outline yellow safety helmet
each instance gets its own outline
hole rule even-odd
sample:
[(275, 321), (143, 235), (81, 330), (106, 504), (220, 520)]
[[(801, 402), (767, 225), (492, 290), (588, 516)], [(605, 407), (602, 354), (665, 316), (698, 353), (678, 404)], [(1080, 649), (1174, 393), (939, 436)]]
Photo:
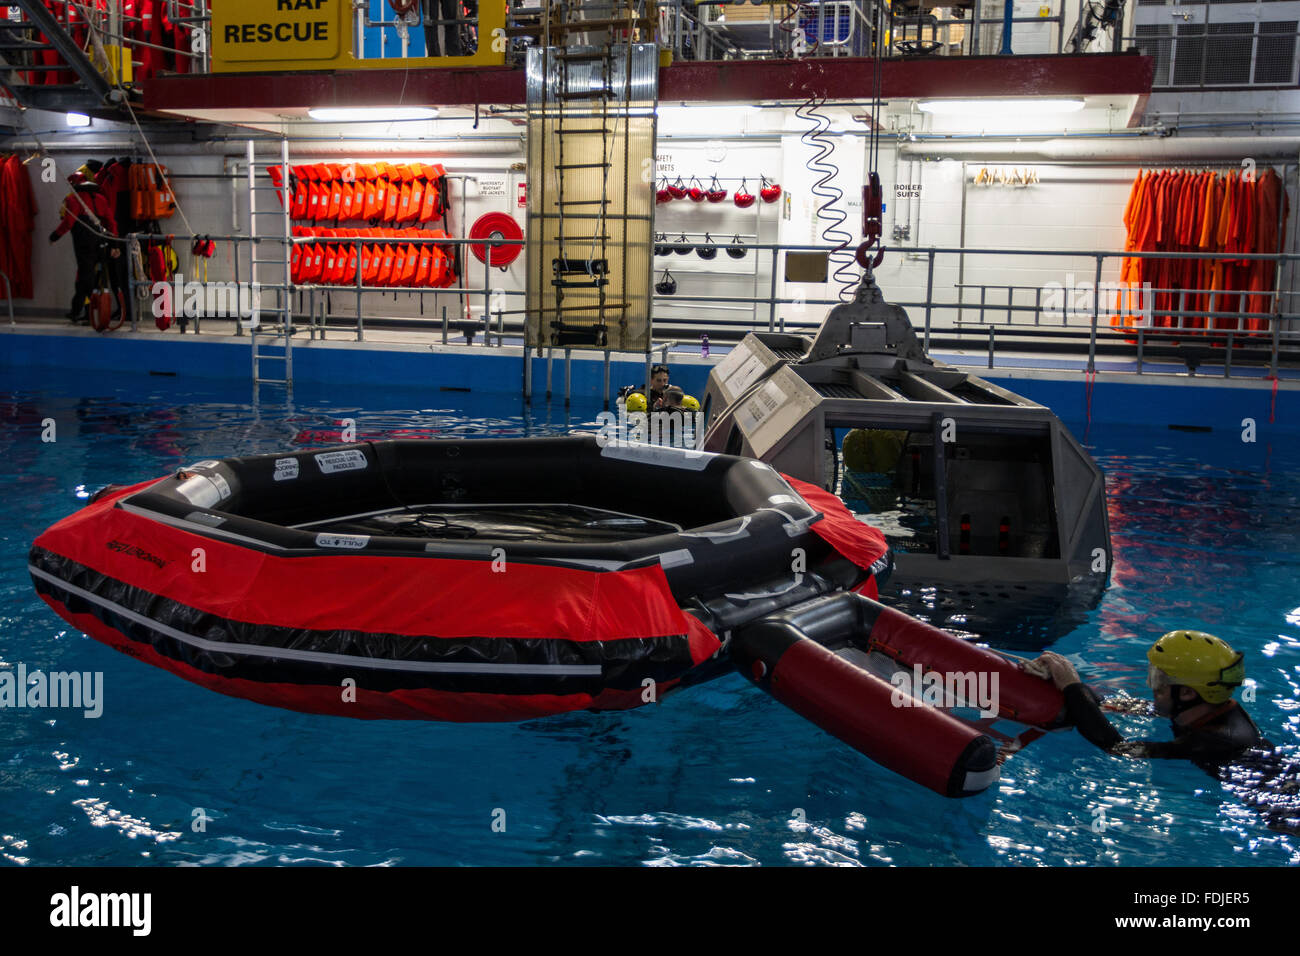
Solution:
[(638, 392), (633, 392), (627, 396), (625, 405), (628, 413), (646, 412), (648, 407), (646, 396)]
[(1230, 699), (1235, 688), (1243, 683), (1245, 674), (1244, 655), (1235, 651), (1224, 641), (1210, 634), (1193, 630), (1177, 630), (1166, 633), (1150, 648), (1147, 655), (1150, 666), (1149, 683), (1153, 688), (1166, 684), (1186, 686), (1194, 690), (1208, 703), (1222, 703)]
[(697, 399), (689, 395), (685, 395), (681, 401), (681, 408), (687, 411), (696, 412), (700, 410), (700, 404)]

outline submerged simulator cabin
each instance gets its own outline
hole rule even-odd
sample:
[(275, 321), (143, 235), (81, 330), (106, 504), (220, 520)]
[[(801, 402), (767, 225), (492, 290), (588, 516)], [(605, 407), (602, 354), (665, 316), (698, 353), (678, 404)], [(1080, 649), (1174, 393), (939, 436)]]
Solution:
[(711, 373), (704, 403), (706, 450), (754, 456), (789, 474), (838, 493), (859, 516), (884, 529), (895, 554), (897, 582), (937, 585), (997, 581), (1005, 586), (1085, 584), (1098, 595), (1106, 582), (1111, 554), (1102, 474), (1096, 463), (1050, 409), (926, 356), (903, 309), (885, 302), (874, 282), (867, 278), (854, 301), (833, 307), (815, 338), (778, 333), (751, 333)]

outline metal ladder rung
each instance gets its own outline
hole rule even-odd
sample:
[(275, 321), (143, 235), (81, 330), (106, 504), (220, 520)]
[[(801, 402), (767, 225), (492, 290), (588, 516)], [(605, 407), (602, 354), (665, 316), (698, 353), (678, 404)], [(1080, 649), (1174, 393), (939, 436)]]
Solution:
[(602, 199), (582, 200), (565, 200), (557, 201), (557, 205), (606, 205), (611, 201), (603, 197)]
[(595, 304), (579, 306), (565, 306), (558, 308), (542, 308), (535, 310), (539, 313), (560, 313), (587, 312), (601, 310), (623, 310), (629, 308), (629, 303), (617, 303)]
[(551, 286), (559, 288), (600, 288), (609, 284), (609, 280), (604, 278), (584, 281), (572, 281), (561, 279), (552, 279)]
[(613, 164), (605, 162), (594, 162), (590, 163), (578, 163), (556, 164), (551, 167), (558, 170), (563, 169), (603, 168), (610, 168)]

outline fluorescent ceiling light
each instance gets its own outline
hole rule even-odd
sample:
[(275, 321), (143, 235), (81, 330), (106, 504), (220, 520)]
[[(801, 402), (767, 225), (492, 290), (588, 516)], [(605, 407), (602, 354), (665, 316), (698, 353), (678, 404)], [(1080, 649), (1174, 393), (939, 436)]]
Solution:
[(751, 103), (712, 103), (697, 105), (689, 105), (685, 103), (679, 104), (662, 104), (677, 116), (708, 118), (716, 116), (729, 116), (733, 117), (744, 114), (753, 114), (759, 112), (759, 107)]
[(66, 125), (69, 127), (89, 127), (91, 122), (90, 116), (83, 114), (70, 112), (66, 114)]
[(705, 105), (660, 104), (659, 115), (671, 130), (689, 130), (721, 133), (738, 132), (746, 126), (750, 118), (759, 112), (759, 108), (751, 103), (713, 103)]
[(1011, 99), (945, 99), (921, 100), (918, 105), (920, 110), (934, 115), (997, 116), (1023, 117), (1027, 116), (1069, 113), (1084, 109), (1084, 100), (1077, 98), (1041, 98), (1028, 97)]
[(394, 106), (395, 107), (351, 108), (346, 107), (330, 108), (313, 108), (308, 110), (308, 115), (315, 120), (329, 122), (381, 122), (432, 119), (438, 117), (438, 110), (432, 107)]

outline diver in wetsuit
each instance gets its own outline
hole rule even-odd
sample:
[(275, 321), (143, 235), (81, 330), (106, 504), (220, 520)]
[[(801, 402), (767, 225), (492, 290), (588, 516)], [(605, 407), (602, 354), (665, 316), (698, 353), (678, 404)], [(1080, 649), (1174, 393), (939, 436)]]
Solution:
[[(1220, 780), (1227, 792), (1259, 813), (1266, 825), (1277, 832), (1300, 834), (1300, 757), (1271, 745), (1242, 707), (1232, 699), (1233, 690), (1244, 682), (1243, 656), (1215, 636), (1181, 629), (1164, 635), (1148, 652), (1148, 685), (1152, 688), (1156, 713), (1171, 718), (1173, 741), (1125, 740), (1104, 714), (1095, 693), (1081, 682), (1073, 666), (1061, 656), (1047, 651), (1029, 665), (1032, 671), (1054, 682), (1064, 693), (1067, 718), (1086, 739), (1111, 753), (1137, 758), (1186, 759)], [(1108, 702), (1110, 709), (1132, 711)]]
[(1251, 748), (1272, 748), (1248, 714), (1231, 696), (1244, 679), (1244, 657), (1219, 638), (1198, 631), (1180, 630), (1165, 634), (1148, 650), (1148, 686), (1152, 687), (1156, 713), (1170, 718), (1174, 735), (1173, 741), (1126, 740), (1104, 715), (1096, 694), (1080, 681), (1077, 671), (1064, 657), (1047, 651), (1034, 662), (1064, 693), (1067, 718), (1086, 739), (1108, 752), (1138, 758), (1187, 759), (1216, 775), (1220, 767)]

